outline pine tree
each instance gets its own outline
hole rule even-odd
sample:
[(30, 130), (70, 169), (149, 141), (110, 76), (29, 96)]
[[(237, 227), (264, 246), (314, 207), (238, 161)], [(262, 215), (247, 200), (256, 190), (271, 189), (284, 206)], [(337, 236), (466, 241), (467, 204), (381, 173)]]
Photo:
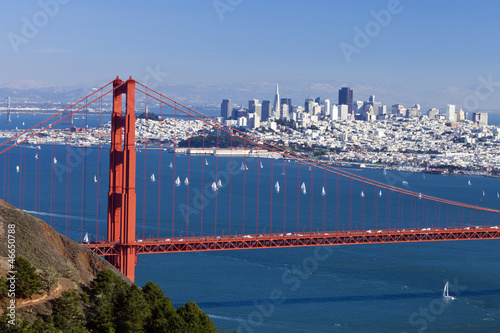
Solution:
[(82, 310), (81, 310), (79, 302), (79, 295), (74, 291), (69, 291), (63, 292), (61, 297), (57, 300), (55, 305), (53, 314), (55, 327), (58, 328), (64, 332), (73, 333), (79, 333), (88, 332), (85, 328), (86, 320)]
[(117, 332), (146, 332), (144, 328), (146, 321), (150, 314), (149, 304), (145, 301), (143, 292), (136, 284), (132, 284), (126, 293), (122, 295), (117, 301), (116, 308), (116, 314), (117, 318), (116, 323)]
[(211, 333), (217, 333), (216, 327), (210, 319), (195, 303), (190, 301), (186, 305), (178, 307), (177, 312), (184, 320), (187, 324), (190, 332)]
[(39, 292), (41, 285), (40, 277), (36, 273), (36, 268), (25, 258), (21, 256), (17, 256), (15, 260), (16, 276), (16, 297), (25, 298), (29, 297), (34, 294)]

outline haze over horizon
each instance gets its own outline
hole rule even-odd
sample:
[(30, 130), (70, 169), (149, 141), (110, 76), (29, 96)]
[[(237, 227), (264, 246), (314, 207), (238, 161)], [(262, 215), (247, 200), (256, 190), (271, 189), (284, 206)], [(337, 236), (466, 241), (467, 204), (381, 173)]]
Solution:
[(494, 0), (470, 1), (387, 0), (367, 1), (265, 1), (223, 0), (197, 1), (193, 0), (137, 3), (130, 0), (117, 2), (80, 2), (64, 0), (43, 0), (38, 2), (9, 2), (4, 4), (0, 24), (4, 36), (0, 59), (5, 65), (0, 81), (0, 88), (20, 89), (52, 87), (61, 88), (85, 88), (102, 85), (118, 75), (123, 79), (130, 77), (185, 99), (206, 100), (211, 104), (229, 97), (236, 103), (245, 104), (249, 98), (272, 99), (275, 83), (279, 84), (283, 96), (291, 97), (294, 104), (303, 104), (303, 98), (320, 96), (336, 101), (336, 91), (344, 84), (353, 88), (356, 100), (365, 100), (373, 93), (380, 102), (388, 105), (399, 102), (444, 107), (448, 102), (471, 111), (499, 109), (500, 95), (500, 73), (496, 62), (500, 54), (500, 45), (490, 38), (500, 27), (496, 15), (500, 6)]

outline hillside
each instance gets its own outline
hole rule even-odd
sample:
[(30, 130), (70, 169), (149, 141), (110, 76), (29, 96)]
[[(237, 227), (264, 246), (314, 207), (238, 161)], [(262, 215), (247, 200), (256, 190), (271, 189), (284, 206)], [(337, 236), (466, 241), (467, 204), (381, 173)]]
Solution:
[[(7, 224), (15, 224), (16, 250), (16, 255), (20, 255), (26, 258), (39, 270), (43, 270), (49, 267), (54, 267), (58, 273), (69, 278), (72, 281), (80, 285), (88, 286), (91, 281), (97, 276), (97, 274), (105, 269), (110, 269), (130, 283), (130, 281), (104, 259), (99, 257), (86, 248), (60, 234), (44, 222), (0, 199), (0, 244), (7, 244)], [(0, 276), (5, 276), (8, 267), (7, 256), (7, 246), (0, 246)]]
[[(176, 309), (158, 286), (150, 282), (141, 288), (134, 284), (106, 261), (93, 253), (87, 248), (58, 233), (44, 222), (0, 199), (0, 332), (62, 332), (177, 332), (182, 333), (199, 332), (216, 333), (217, 329), (208, 316), (194, 303), (190, 302)], [(6, 278), (11, 264), (15, 264), (16, 275), (15, 284), (15, 318), (10, 318), (13, 312), (6, 307), (14, 300), (8, 295), (10, 283)], [(8, 254), (9, 232), (15, 228), (15, 263), (9, 261)]]

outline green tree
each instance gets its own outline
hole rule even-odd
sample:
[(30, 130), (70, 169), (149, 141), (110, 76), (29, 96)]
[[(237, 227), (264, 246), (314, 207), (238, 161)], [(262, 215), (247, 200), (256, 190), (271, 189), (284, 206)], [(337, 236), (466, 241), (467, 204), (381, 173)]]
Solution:
[(89, 332), (85, 329), (86, 319), (80, 306), (79, 300), (80, 298), (75, 290), (63, 292), (61, 297), (55, 303), (53, 315), (55, 327), (58, 328), (64, 332), (73, 333), (78, 333)]
[(164, 293), (159, 286), (151, 282), (147, 282), (142, 289), (144, 294), (145, 299), (148, 303), (150, 307), (150, 315), (147, 321), (145, 328), (148, 333), (188, 332), (188, 328), (183, 318), (179, 316), (171, 302), (170, 298), (164, 297)]
[(216, 327), (210, 319), (195, 303), (190, 301), (186, 305), (178, 307), (177, 312), (184, 320), (187, 324), (189, 328), (189, 332), (212, 333), (217, 333)]
[(149, 305), (144, 298), (144, 295), (141, 289), (135, 284), (133, 283), (125, 293), (121, 294), (116, 303), (116, 328), (118, 332), (145, 332), (144, 327), (147, 319), (150, 315)]
[(128, 284), (110, 270), (104, 270), (92, 281), (91, 286), (90, 295), (89, 328), (93, 329), (99, 332), (114, 333), (116, 330), (116, 324), (115, 320), (116, 316), (115, 307), (118, 299), (122, 298), (128, 289)]
[(38, 293), (41, 286), (40, 278), (36, 272), (36, 268), (25, 258), (21, 256), (17, 256), (15, 260), (16, 274), (16, 297), (25, 298), (29, 297), (34, 294)]

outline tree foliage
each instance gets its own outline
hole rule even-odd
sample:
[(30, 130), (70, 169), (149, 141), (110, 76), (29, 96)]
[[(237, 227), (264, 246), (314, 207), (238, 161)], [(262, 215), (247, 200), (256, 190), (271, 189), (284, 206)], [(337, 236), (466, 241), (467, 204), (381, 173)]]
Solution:
[(17, 256), (15, 260), (16, 276), (16, 296), (23, 298), (27, 298), (39, 292), (41, 285), (40, 276), (35, 272), (36, 268), (25, 258), (21, 256)]
[[(135, 284), (129, 285), (122, 279), (110, 270), (104, 270), (92, 281), (88, 293), (78, 293), (74, 291), (63, 292), (61, 297), (53, 301), (53, 312), (51, 316), (46, 318), (37, 318), (31, 325), (26, 321), (19, 321), (15, 328), (9, 328), (6, 315), (0, 317), (0, 332), (31, 332), (57, 333), (64, 332), (75, 333), (94, 332), (117, 333), (137, 332), (152, 333), (166, 333), (217, 332), (216, 328), (208, 316), (194, 303), (190, 302), (176, 310), (172, 304), (170, 298), (166, 297), (160, 287), (151, 282), (146, 283), (142, 289)], [(31, 271), (22, 258), (20, 266), (25, 271)]]

